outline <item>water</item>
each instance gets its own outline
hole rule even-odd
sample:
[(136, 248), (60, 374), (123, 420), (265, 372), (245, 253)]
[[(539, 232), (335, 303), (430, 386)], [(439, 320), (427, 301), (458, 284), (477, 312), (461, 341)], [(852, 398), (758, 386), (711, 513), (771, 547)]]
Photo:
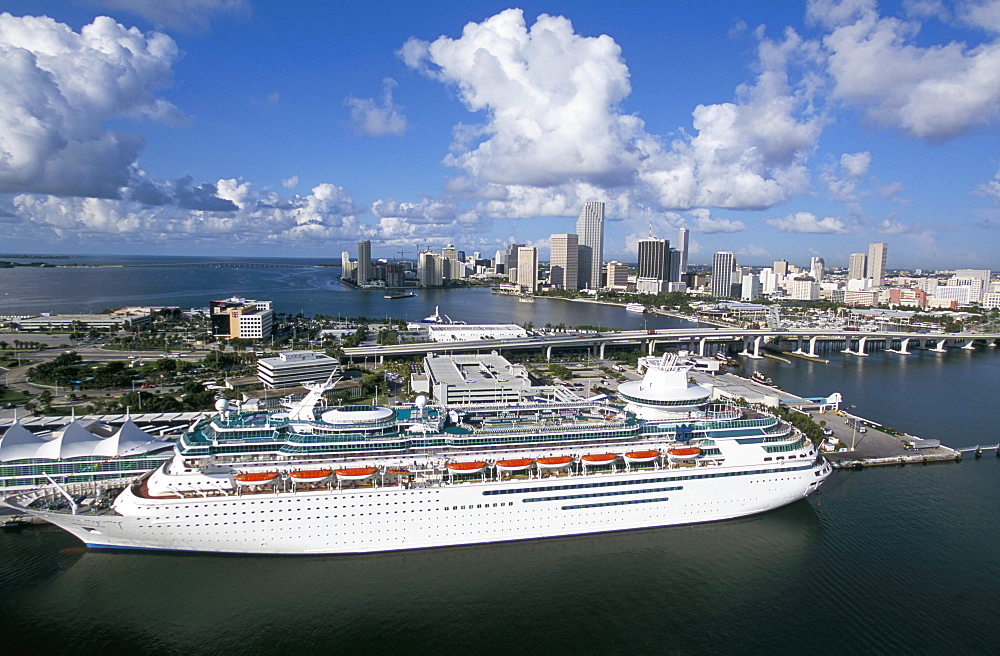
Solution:
[[(1000, 636), (997, 500), (1000, 496), (1000, 461), (991, 453), (979, 461), (835, 472), (817, 496), (764, 515), (720, 523), (540, 541), (346, 557), (268, 557), (88, 551), (66, 533), (47, 527), (0, 535), (0, 633), (5, 653), (129, 651), (133, 653), (288, 652), (299, 649), (360, 653), (755, 653), (996, 654)], [(809, 396), (841, 391), (859, 414), (956, 447), (998, 441), (995, 402), (1000, 383), (1000, 348), (902, 357), (879, 352), (866, 359), (830, 354), (830, 365), (766, 360), (751, 363), (791, 391)], [(218, 293), (272, 299), (287, 312), (310, 295), (347, 309), (382, 301), (330, 286), (310, 290), (306, 281), (325, 272), (304, 270), (222, 270), (200, 294), (196, 275), (176, 293), (200, 306)], [(556, 301), (521, 304), (477, 290), (457, 290), (384, 303), (410, 304), (429, 315), (435, 302), (464, 320), (533, 312), (535, 324), (587, 316), (632, 328), (644, 318), (619, 309)], [(119, 279), (101, 292), (107, 299), (153, 297), (158, 283), (150, 278), (133, 290)], [(50, 291), (46, 302), (73, 302)], [(251, 289), (232, 287), (242, 274)], [(324, 311), (304, 303), (306, 315)]]

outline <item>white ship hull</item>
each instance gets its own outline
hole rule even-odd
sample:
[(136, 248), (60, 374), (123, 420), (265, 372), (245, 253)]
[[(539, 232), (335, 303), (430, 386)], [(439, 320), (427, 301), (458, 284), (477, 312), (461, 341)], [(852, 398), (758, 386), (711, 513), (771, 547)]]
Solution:
[(190, 499), (145, 499), (126, 490), (115, 505), (123, 514), (76, 514), (33, 510), (13, 505), (54, 523), (95, 548), (128, 548), (262, 554), (338, 554), (373, 552), (534, 539), (715, 521), (765, 512), (802, 499), (815, 491), (830, 473), (829, 465), (820, 460), (750, 468), (702, 467), (549, 477), (543, 479), (460, 483), (412, 489), (393, 487), (250, 494)]

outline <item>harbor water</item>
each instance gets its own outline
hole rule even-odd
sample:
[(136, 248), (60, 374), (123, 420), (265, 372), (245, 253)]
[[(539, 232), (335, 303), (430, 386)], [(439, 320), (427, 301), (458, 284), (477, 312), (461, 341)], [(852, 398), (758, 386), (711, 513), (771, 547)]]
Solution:
[[(1000, 569), (996, 557), (999, 540), (1000, 461), (991, 450), (980, 460), (967, 455), (963, 462), (834, 472), (818, 495), (767, 514), (718, 523), (525, 542), (354, 556), (267, 557), (87, 550), (74, 538), (50, 526), (0, 534), (0, 640), (5, 653), (271, 653), (311, 650), (340, 653), (564, 653), (996, 654), (1000, 639)], [(674, 320), (626, 313), (623, 308), (550, 300), (527, 305), (480, 290), (423, 292), (415, 299), (390, 300), (341, 287), (332, 269), (197, 269), (87, 269), (103, 277), (100, 286), (78, 274), (47, 287), (56, 269), (0, 269), (5, 301), (19, 314), (37, 311), (89, 311), (128, 304), (202, 306), (210, 299), (233, 295), (274, 300), (277, 311), (350, 316), (427, 316), (435, 307), (461, 320), (580, 324), (629, 327), (669, 327)], [(745, 371), (760, 369), (789, 391), (806, 397), (841, 392), (857, 414), (957, 448), (999, 441), (996, 404), (1000, 381), (1000, 348), (900, 355), (877, 352), (866, 358), (828, 353), (829, 364), (769, 359), (744, 363)]]

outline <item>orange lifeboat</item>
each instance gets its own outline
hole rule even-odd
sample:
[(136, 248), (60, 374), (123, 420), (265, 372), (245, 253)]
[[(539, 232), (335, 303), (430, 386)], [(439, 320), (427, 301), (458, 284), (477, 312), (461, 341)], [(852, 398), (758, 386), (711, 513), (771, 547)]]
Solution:
[(540, 468), (555, 469), (564, 467), (570, 464), (573, 459), (571, 456), (557, 456), (551, 457), (538, 458), (536, 461)]
[(618, 454), (608, 453), (603, 454), (589, 454), (581, 456), (581, 459), (584, 463), (592, 465), (604, 465), (612, 463), (618, 458)]
[(365, 480), (375, 475), (378, 471), (376, 467), (359, 467), (357, 468), (345, 468), (336, 470), (337, 477), (341, 480)]
[(478, 473), (485, 469), (486, 463), (482, 461), (472, 461), (470, 462), (459, 462), (449, 463), (445, 466), (453, 473), (468, 474)]
[(319, 469), (315, 470), (305, 470), (291, 471), (290, 476), (295, 482), (306, 483), (322, 481), (330, 477), (334, 472), (328, 469)]
[(677, 448), (672, 448), (668, 450), (668, 454), (673, 457), (680, 458), (691, 458), (699, 456), (702, 450), (698, 447), (679, 447)]
[(535, 460), (528, 458), (524, 458), (520, 459), (515, 459), (501, 460), (496, 462), (496, 466), (499, 471), (513, 472), (518, 471), (522, 471), (530, 468), (532, 464), (534, 464)]
[(635, 463), (640, 463), (654, 461), (660, 456), (660, 452), (656, 450), (644, 450), (642, 451), (638, 451), (626, 452), (624, 455), (626, 462)]
[(399, 468), (389, 467), (391, 468), (387, 468), (386, 473), (390, 475), (395, 475), (402, 476), (409, 475), (410, 471), (405, 467)]
[(239, 485), (260, 485), (270, 483), (274, 481), (280, 476), (280, 472), (252, 472), (234, 475), (234, 480)]

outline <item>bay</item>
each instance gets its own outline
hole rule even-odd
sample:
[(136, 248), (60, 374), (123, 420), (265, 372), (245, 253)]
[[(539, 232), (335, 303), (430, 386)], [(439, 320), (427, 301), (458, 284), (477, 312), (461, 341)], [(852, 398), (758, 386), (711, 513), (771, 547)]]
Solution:
[[(818, 495), (767, 514), (719, 523), (570, 538), (360, 556), (272, 557), (89, 551), (60, 530), (43, 526), (0, 537), (0, 634), (5, 652), (274, 653), (300, 649), (358, 653), (752, 653), (995, 654), (1000, 640), (1000, 569), (995, 556), (1000, 540), (996, 503), (1000, 497), (1000, 461), (993, 453), (963, 462), (835, 472)], [(166, 274), (103, 274), (101, 289), (72, 275), (52, 284), (51, 269), (0, 269), (4, 293), (18, 299), (19, 307), (97, 308), (133, 303), (202, 306), (213, 298), (234, 295), (274, 300), (278, 311), (419, 318), (435, 309), (466, 321), (525, 321), (631, 327), (669, 327), (673, 319), (627, 314), (622, 308), (552, 300), (526, 304), (481, 290), (420, 291), (418, 298), (389, 301), (339, 286), (333, 269), (203, 269), (191, 266)], [(808, 397), (840, 391), (860, 415), (957, 447), (999, 441), (995, 409), (1000, 382), (1000, 348), (900, 356), (876, 351), (866, 359), (829, 352), (830, 363), (745, 361), (744, 370), (761, 369), (788, 390)], [(10, 286), (10, 271), (35, 285), (34, 290)]]

